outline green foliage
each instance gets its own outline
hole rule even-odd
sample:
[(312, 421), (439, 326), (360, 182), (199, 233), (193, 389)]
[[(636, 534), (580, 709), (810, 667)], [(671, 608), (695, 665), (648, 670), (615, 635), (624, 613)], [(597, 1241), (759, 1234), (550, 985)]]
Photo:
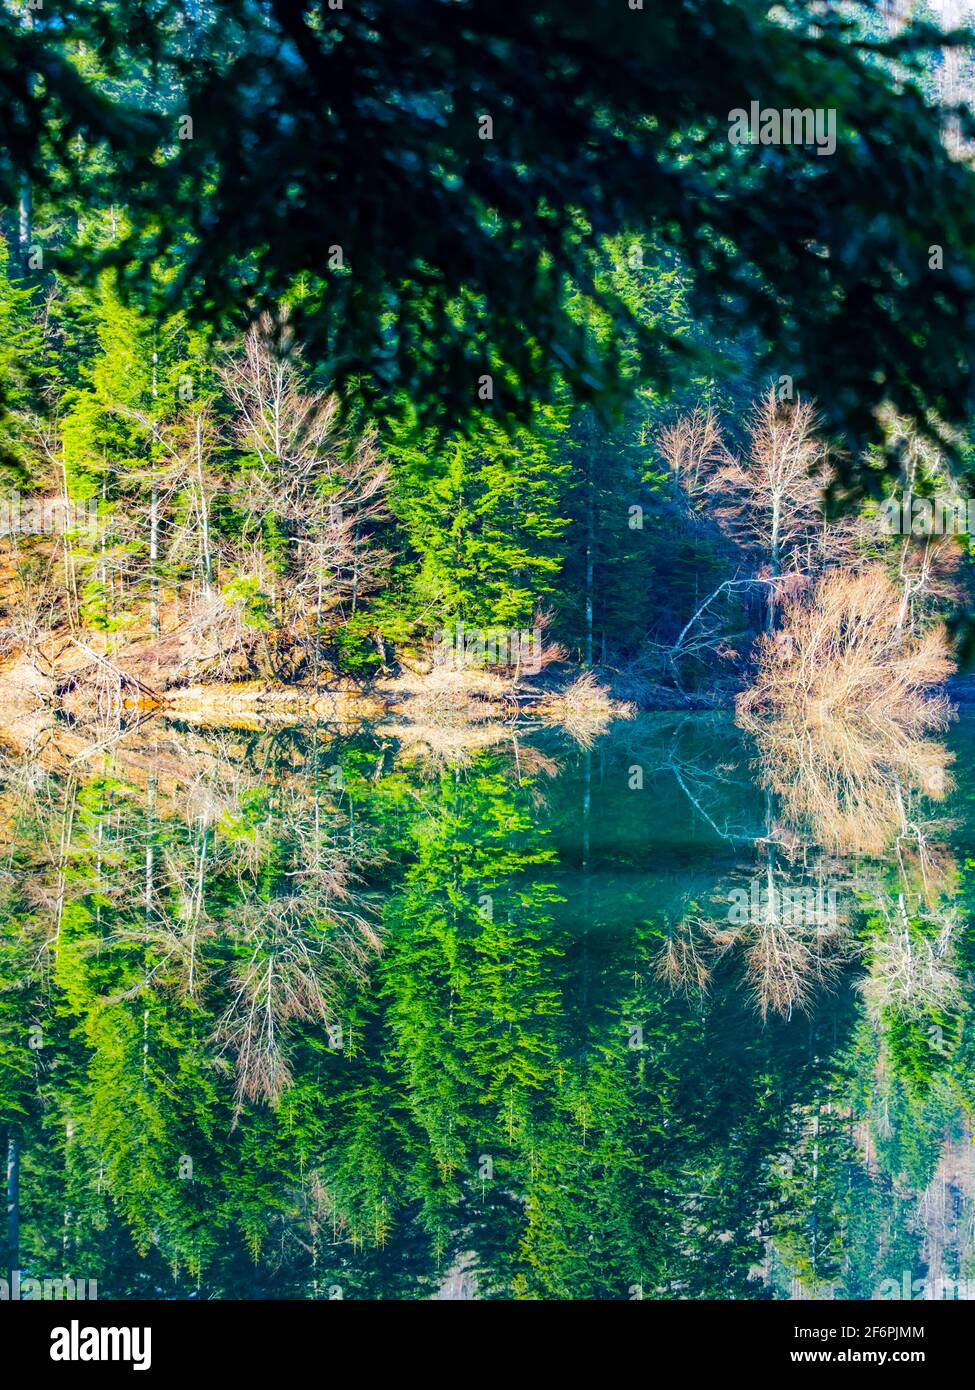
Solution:
[(23, 483), (30, 474), (23, 456), (26, 444), (23, 427), (23, 415), (38, 405), (38, 391), (46, 379), (42, 337), (36, 314), (36, 297), (32, 288), (16, 277), (6, 244), (0, 236), (0, 378), (7, 410), (0, 418), (0, 464), (15, 482)]
[(470, 439), (454, 438), (442, 446), (430, 435), (418, 446), (393, 447), (393, 456), (399, 464), (396, 504), (409, 543), (420, 559), (413, 585), (420, 610), (436, 612), (442, 625), (459, 618), (473, 626), (530, 626), (534, 615), (552, 599), (563, 563), (563, 538), (569, 522), (560, 510), (571, 470), (561, 441), (567, 426), (564, 412), (547, 411), (532, 428), (509, 436), (489, 421)]
[(272, 625), (270, 613), (270, 597), (262, 590), (259, 578), (251, 575), (237, 575), (229, 580), (223, 585), (222, 594), (227, 603), (236, 607), (241, 615), (241, 619), (245, 626), (257, 630), (268, 630)]
[[(663, 393), (679, 378), (692, 344), (665, 319), (636, 314), (630, 276), (605, 276), (600, 263), (605, 246), (665, 247), (681, 258), (693, 317), (756, 335), (766, 371), (788, 370), (859, 447), (872, 436), (874, 408), (887, 397), (904, 413), (962, 425), (971, 411), (966, 331), (973, 290), (972, 173), (945, 151), (930, 82), (943, 35), (922, 19), (888, 32), (863, 8), (829, 12), (798, 0), (773, 10), (741, 1), (632, 9), (610, 0), (513, 12), (491, 5), (369, 3), (339, 15), (323, 2), (302, 13), (223, 0), (199, 8), (190, 42), (177, 5), (105, 7), (100, 0), (75, 0), (24, 25), (14, 12), (2, 16), (5, 114), (0, 185), (10, 206), (30, 180), (38, 206), (125, 208), (117, 244), (99, 245), (59, 227), (59, 263), (78, 275), (117, 265), (130, 292), (221, 326), (236, 325), (242, 289), (258, 309), (286, 302), (325, 379), (382, 415), (396, 391), (427, 419), (480, 421), (479, 378), (494, 378), (494, 416), (528, 421), (537, 400), (557, 401), (566, 386), (578, 403), (618, 404), (627, 393), (627, 363), (638, 357), (642, 378)], [(814, 145), (731, 146), (728, 114), (757, 94), (772, 109), (831, 107), (839, 124), (836, 152), (823, 159)], [(944, 248), (943, 269), (928, 267), (932, 241)], [(859, 482), (856, 450), (838, 465)]]

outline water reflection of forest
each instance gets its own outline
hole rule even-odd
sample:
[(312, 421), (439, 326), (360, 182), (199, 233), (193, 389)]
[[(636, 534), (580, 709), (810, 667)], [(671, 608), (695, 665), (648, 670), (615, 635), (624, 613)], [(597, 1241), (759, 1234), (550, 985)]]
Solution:
[(38, 1277), (59, 1272), (98, 1279), (100, 1296), (492, 1297), (878, 1297), (892, 1280), (965, 1280), (973, 1273), (969, 865), (962, 850), (969, 788), (946, 743), (964, 748), (969, 725), (881, 745), (764, 722), (744, 732), (729, 717), (683, 715), (624, 721), (586, 749), (555, 733), (505, 730), (458, 759), (380, 729), (269, 728), (202, 730), (157, 721), (98, 746), (66, 727), (34, 723), (12, 735), (2, 764), (3, 946), (0, 952), (0, 1104), (20, 1164), (20, 1268)]

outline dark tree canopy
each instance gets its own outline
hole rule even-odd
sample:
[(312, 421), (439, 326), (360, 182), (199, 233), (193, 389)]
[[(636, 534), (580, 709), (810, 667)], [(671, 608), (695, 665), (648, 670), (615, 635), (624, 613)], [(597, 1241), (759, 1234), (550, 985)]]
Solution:
[[(12, 203), (25, 173), (39, 197), (126, 206), (129, 232), (106, 253), (131, 289), (223, 327), (284, 298), (321, 372), (372, 411), (409, 396), (422, 414), (454, 426), (483, 407), (477, 382), (491, 375), (497, 416), (526, 418), (534, 402), (562, 392), (611, 405), (623, 394), (627, 352), (640, 348), (642, 381), (666, 389), (687, 350), (660, 325), (636, 321), (606, 275), (605, 243), (676, 251), (693, 285), (693, 311), (725, 332), (757, 331), (769, 372), (789, 375), (855, 447), (871, 438), (874, 409), (886, 399), (903, 413), (959, 425), (973, 413), (969, 346), (975, 327), (975, 178), (941, 143), (942, 118), (910, 79), (911, 54), (946, 40), (925, 25), (877, 40), (812, 3), (775, 7), (735, 0), (621, 1), (516, 5), (448, 0), (357, 0), (333, 9), (327, 1), (75, 2), (0, 20), (4, 155), (0, 168), (0, 196)], [(837, 149), (824, 158), (814, 145), (730, 144), (729, 113), (754, 101), (765, 107), (836, 110)], [(92, 273), (92, 255), (65, 244), (57, 249), (58, 267)]]

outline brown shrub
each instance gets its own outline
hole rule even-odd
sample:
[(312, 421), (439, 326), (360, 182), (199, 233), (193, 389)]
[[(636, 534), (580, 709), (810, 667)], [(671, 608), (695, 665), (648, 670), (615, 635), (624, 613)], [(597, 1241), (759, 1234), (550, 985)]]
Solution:
[(916, 795), (940, 800), (949, 788), (947, 749), (923, 735), (945, 724), (951, 709), (937, 688), (953, 670), (943, 627), (913, 637), (898, 622), (899, 595), (882, 570), (873, 566), (856, 575), (834, 572), (820, 581), (810, 597), (798, 596), (786, 607), (782, 629), (761, 639), (756, 684), (738, 698), (739, 722), (755, 734), (762, 758), (764, 783), (781, 797), (787, 820), (810, 824), (819, 842), (838, 852), (881, 854), (893, 838), (914, 829), (923, 855), (922, 872), (934, 868), (912, 805)]
[(756, 683), (738, 699), (738, 711), (746, 719), (763, 714), (798, 716), (804, 723), (823, 724), (838, 721), (861, 728), (870, 724), (893, 725), (906, 736), (944, 725), (948, 710), (947, 702), (933, 691), (954, 671), (944, 628), (940, 624), (919, 636), (910, 635), (901, 624), (899, 595), (881, 566), (870, 566), (855, 574), (835, 570), (819, 581), (810, 599), (798, 595), (787, 605), (780, 630), (760, 638)]

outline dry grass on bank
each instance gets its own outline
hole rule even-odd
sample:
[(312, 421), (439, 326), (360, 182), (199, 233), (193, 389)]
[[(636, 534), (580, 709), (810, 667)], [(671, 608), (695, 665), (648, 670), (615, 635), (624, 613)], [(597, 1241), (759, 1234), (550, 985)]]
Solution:
[(409, 673), (400, 677), (388, 688), (397, 705), (412, 722), (430, 727), (454, 728), (498, 718), (504, 714), (514, 691), (514, 683), (510, 677), (483, 668), (436, 666), (426, 674)]

